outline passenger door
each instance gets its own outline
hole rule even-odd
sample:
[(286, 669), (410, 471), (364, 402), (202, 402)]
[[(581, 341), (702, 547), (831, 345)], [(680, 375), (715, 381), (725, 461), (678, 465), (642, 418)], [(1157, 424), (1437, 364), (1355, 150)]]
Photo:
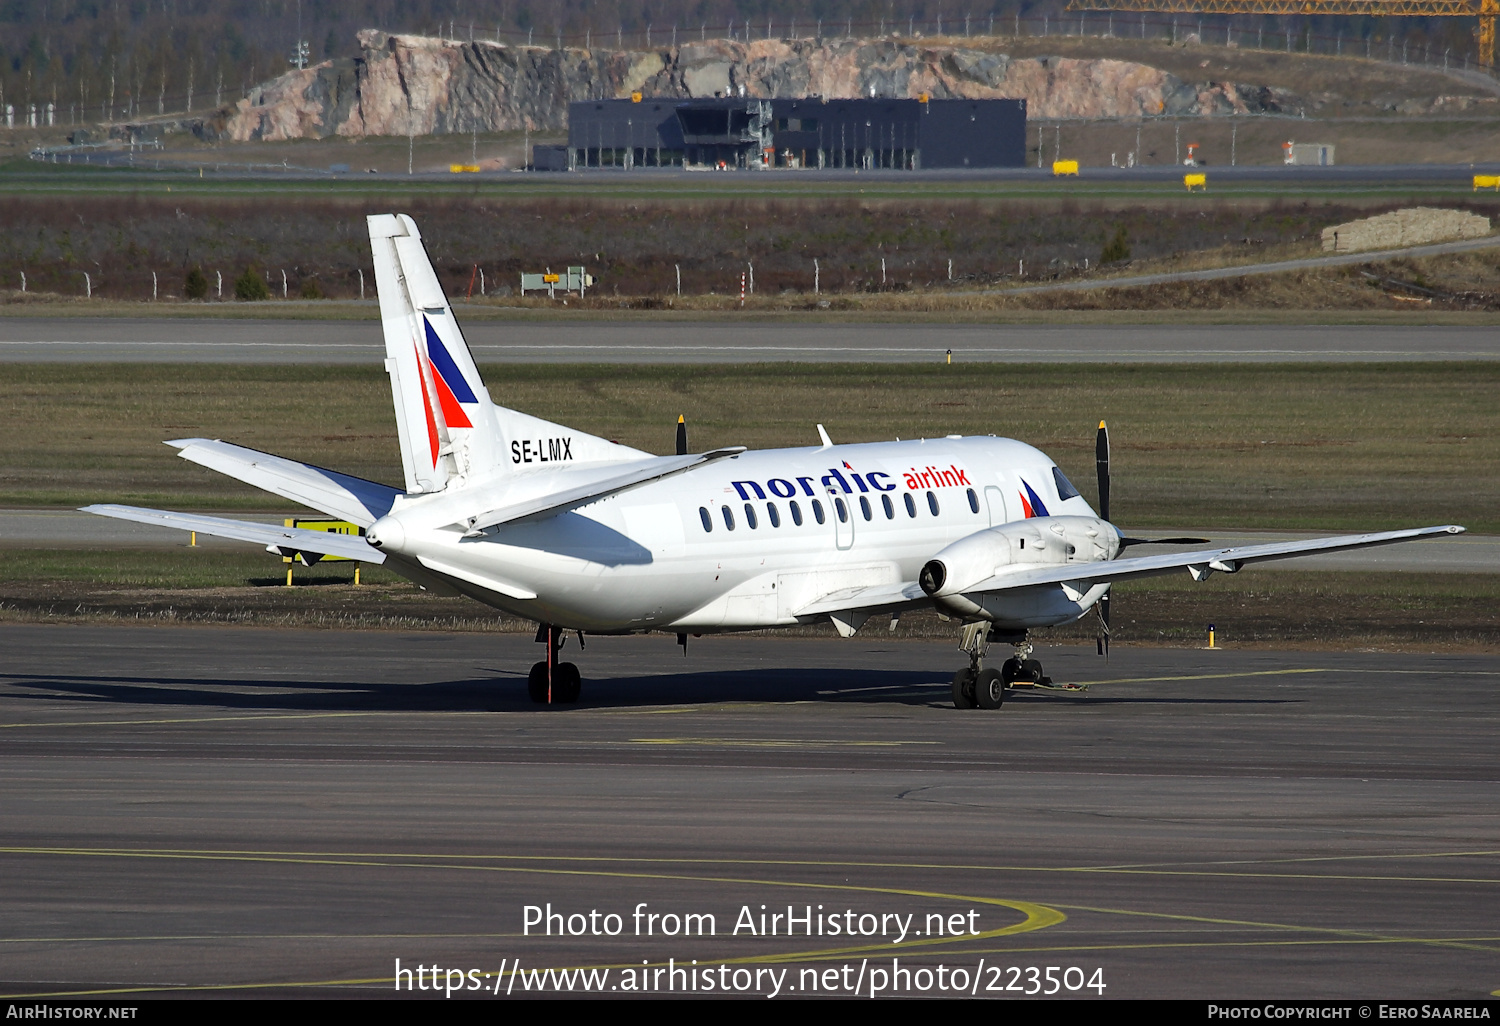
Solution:
[(1009, 522), (1006, 512), (1003, 493), (998, 486), (986, 486), (984, 490), (985, 499), (988, 509), (989, 525), (993, 527)]
[(829, 514), (833, 522), (837, 549), (843, 551), (851, 549), (854, 543), (855, 531), (854, 510), (847, 497), (832, 487), (828, 488)]

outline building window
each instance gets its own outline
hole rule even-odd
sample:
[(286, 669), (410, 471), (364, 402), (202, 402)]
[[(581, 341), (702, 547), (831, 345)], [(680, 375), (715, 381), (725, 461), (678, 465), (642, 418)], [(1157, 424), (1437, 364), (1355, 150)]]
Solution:
[(700, 518), (702, 522), (705, 533), (711, 533), (713, 528), (712, 519), (706, 507), (700, 507)]

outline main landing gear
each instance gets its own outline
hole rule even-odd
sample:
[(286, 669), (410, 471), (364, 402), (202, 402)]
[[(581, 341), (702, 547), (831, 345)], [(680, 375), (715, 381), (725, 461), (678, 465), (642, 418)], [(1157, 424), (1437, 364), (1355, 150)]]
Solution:
[[(982, 621), (964, 625), (960, 648), (969, 655), (970, 665), (955, 674), (952, 684), (952, 695), (955, 709), (1001, 709), (1007, 690), (1022, 687), (1086, 692), (1086, 686), (1072, 685), (1057, 685), (1044, 673), (1041, 662), (1030, 657), (1033, 650), (1025, 631), (1001, 631)], [(988, 646), (991, 641), (1013, 644), (1015, 654), (1003, 662), (999, 669), (983, 666)]]
[[(570, 662), (559, 662), (557, 657), (566, 639), (561, 628), (547, 624), (541, 624), (535, 641), (548, 644), (547, 658), (533, 665), (528, 676), (528, 695), (533, 702), (547, 704), (577, 702), (581, 691), (581, 675), (576, 665)], [(580, 632), (579, 640), (582, 647), (582, 636)]]

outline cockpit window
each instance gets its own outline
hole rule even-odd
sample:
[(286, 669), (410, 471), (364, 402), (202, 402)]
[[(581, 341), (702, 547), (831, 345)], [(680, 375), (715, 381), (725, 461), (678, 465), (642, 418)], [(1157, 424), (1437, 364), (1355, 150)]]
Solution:
[(1075, 488), (1058, 467), (1054, 466), (1052, 472), (1060, 500), (1064, 501), (1080, 495), (1079, 491)]

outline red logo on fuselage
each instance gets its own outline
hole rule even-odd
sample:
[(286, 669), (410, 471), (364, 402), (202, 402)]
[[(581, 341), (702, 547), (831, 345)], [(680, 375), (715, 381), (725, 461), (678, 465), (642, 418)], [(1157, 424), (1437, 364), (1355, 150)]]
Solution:
[(911, 490), (919, 490), (927, 488), (971, 486), (965, 471), (951, 464), (949, 469), (940, 469), (929, 466), (920, 471), (914, 468), (904, 473), (904, 477), (907, 488)]

